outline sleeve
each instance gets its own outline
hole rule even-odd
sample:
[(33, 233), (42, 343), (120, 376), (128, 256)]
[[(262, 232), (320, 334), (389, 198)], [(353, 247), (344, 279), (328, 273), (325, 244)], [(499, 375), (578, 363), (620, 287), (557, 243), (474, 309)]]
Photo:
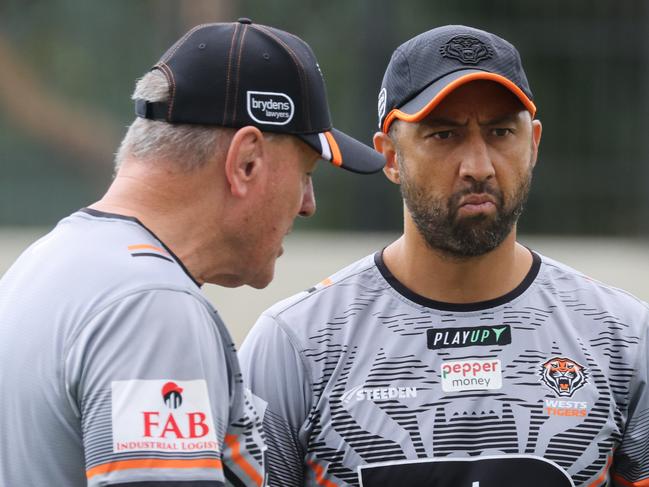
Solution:
[(633, 377), (630, 383), (630, 398), (626, 425), (622, 440), (614, 455), (612, 470), (613, 486), (618, 487), (637, 487), (649, 485), (649, 340), (649, 319), (645, 319), (644, 335), (638, 355), (637, 366)]
[(245, 383), (250, 389), (258, 411), (263, 417), (263, 424), (267, 446), (266, 459), (266, 467), (269, 487), (302, 487), (304, 483), (304, 466), (306, 445), (304, 429), (310, 407), (312, 385), (306, 368), (299, 353), (293, 345), (285, 331), (280, 327), (275, 319), (267, 315), (262, 315), (251, 330), (238, 353)]
[[(232, 417), (232, 405), (236, 386), (227, 347), (215, 321), (215, 313), (190, 293), (176, 290), (149, 290), (132, 294), (116, 301), (92, 317), (69, 346), (64, 365), (64, 375), (69, 398), (80, 418), (88, 486), (171, 487), (221, 487), (228, 484), (225, 478), (223, 456), (228, 447), (226, 437)], [(250, 480), (237, 485), (258, 485)]]

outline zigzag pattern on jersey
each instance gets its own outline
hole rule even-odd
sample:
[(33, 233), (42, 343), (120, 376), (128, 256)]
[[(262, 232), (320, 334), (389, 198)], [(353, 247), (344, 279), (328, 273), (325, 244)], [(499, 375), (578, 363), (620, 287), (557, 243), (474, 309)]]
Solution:
[[(425, 334), (434, 324), (432, 313), (423, 309), (419, 315), (408, 315), (407, 313), (389, 314), (378, 313), (374, 315), (379, 323), (391, 331), (401, 336), (413, 336)], [(548, 310), (527, 306), (522, 309), (514, 310), (509, 306), (505, 306), (500, 323), (511, 325), (513, 329), (526, 330), (533, 330), (546, 324), (556, 306), (549, 306)], [(442, 313), (435, 323), (442, 324), (457, 322), (453, 313)], [(484, 311), (479, 313), (478, 321), (487, 321), (492, 323), (496, 321), (495, 313), (491, 311)]]
[[(630, 332), (631, 326), (609, 312), (581, 303), (579, 285), (565, 292), (557, 287), (565, 282), (540, 277), (535, 281), (537, 300), (522, 300), (519, 307), (510, 305), (475, 313), (475, 326), (488, 323), (506, 324), (519, 332), (518, 343), (530, 344), (503, 363), (503, 377), (510, 386), (508, 390), (465, 391), (440, 395), (439, 399), (409, 407), (406, 402), (393, 399), (365, 399), (382, 414), (400, 426), (410, 439), (409, 453), (391, 438), (359, 424), (343, 405), (343, 394), (354, 386), (378, 388), (400, 385), (416, 385), (418, 390), (427, 391), (440, 386), (440, 371), (410, 354), (387, 356), (389, 348), (375, 348), (371, 360), (365, 347), (361, 363), (357, 345), (347, 349), (349, 325), (376, 326), (399, 337), (422, 337), (432, 327), (446, 327), (461, 320), (455, 314), (395, 303), (383, 290), (377, 289), (385, 303), (379, 303), (380, 312), (362, 312), (377, 296), (341, 304), (345, 309), (307, 338), (306, 359), (317, 362), (313, 408), (309, 415), (310, 431), (307, 456), (323, 465), (331, 479), (345, 485), (358, 486), (355, 464), (408, 459), (428, 457), (462, 453), (469, 455), (508, 453), (544, 456), (570, 472), (576, 485), (587, 485), (606, 469), (608, 458), (621, 437), (625, 409), (629, 402), (629, 380), (633, 375), (633, 364), (627, 363), (630, 347), (637, 347), (641, 339)], [(582, 326), (592, 323), (592, 332), (577, 331), (578, 343), (588, 371), (588, 381), (597, 389), (596, 399), (589, 403), (588, 415), (557, 433), (557, 420), (544, 412), (544, 403), (530, 397), (541, 397), (557, 399), (539, 379), (539, 366), (551, 356), (572, 356), (573, 350), (562, 350), (557, 339), (549, 350), (541, 345), (549, 335), (563, 336), (572, 316)], [(464, 355), (457, 349), (437, 349), (434, 354), (443, 360), (500, 358), (503, 347), (470, 348)], [(370, 361), (372, 365), (362, 384), (348, 384), (352, 366)], [(648, 477), (649, 473), (633, 465), (616, 464), (616, 470), (631, 480)], [(642, 454), (649, 461), (648, 444), (627, 442), (626, 448)], [(644, 411), (633, 420), (649, 429), (649, 411)], [(612, 424), (606, 421), (613, 414), (613, 431), (601, 432)], [(565, 280), (569, 287), (580, 280)], [(420, 427), (432, 423), (432, 431)], [(374, 344), (371, 340), (367, 345), (371, 353)], [(424, 420), (423, 415), (433, 415), (432, 420)], [(468, 317), (460, 315), (464, 325)], [(599, 434), (604, 440), (593, 441)], [(386, 343), (383, 335), (379, 344)]]
[[(398, 381), (404, 385), (411, 385), (416, 387), (423, 383), (430, 382), (427, 375), (417, 374), (418, 371), (431, 373), (431, 370), (413, 355), (409, 355), (387, 358), (383, 349), (381, 348), (363, 386), (368, 387), (389, 387), (393, 381)], [(418, 458), (426, 458), (428, 455), (421, 436), (417, 415), (424, 412), (427, 408), (411, 408), (396, 399), (378, 400), (375, 404), (405, 430), (410, 436), (413, 446)], [(418, 381), (413, 384), (409, 384), (409, 381)], [(424, 389), (418, 386), (419, 390)]]
[(406, 313), (402, 313), (391, 315), (385, 315), (377, 313), (374, 315), (380, 325), (384, 326), (391, 331), (401, 336), (413, 336), (425, 334), (432, 326), (433, 322), (431, 313), (423, 311), (421, 315), (410, 316)]
[[(343, 364), (342, 374), (330, 394), (329, 401), (337, 406), (331, 406), (332, 425), (335, 431), (367, 462), (380, 455), (370, 452), (376, 448), (385, 450), (384, 454), (399, 448), (394, 442), (367, 433), (358, 426), (341, 405), (340, 398), (345, 390), (347, 377), (356, 353), (356, 347), (349, 351), (347, 347), (331, 343), (332, 339), (358, 314), (362, 312), (384, 294), (382, 289), (364, 289), (354, 296), (344, 311), (330, 319), (322, 328), (316, 330), (317, 334), (309, 337), (309, 341), (314, 342), (315, 347), (304, 350), (304, 356), (316, 362), (324, 361), (321, 372), (322, 378), (313, 384), (313, 407), (308, 420), (311, 438), (318, 438), (322, 433), (321, 416), (317, 408), (320, 398), (334, 371)], [(319, 461), (325, 460), (328, 464), (328, 473), (353, 485), (357, 485), (357, 476), (356, 472), (344, 466), (342, 462), (344, 453), (326, 446), (324, 442), (314, 442), (308, 444), (307, 453), (314, 453)], [(406, 457), (401, 453), (400, 459)], [(347, 286), (344, 282), (339, 286)]]
[[(556, 435), (552, 438), (544, 455), (565, 468), (575, 464), (580, 456), (586, 453), (592, 441), (592, 430), (601, 431), (605, 426), (610, 413), (609, 406), (611, 399), (610, 384), (603, 372), (583, 343), (579, 340), (580, 346), (586, 357), (590, 372), (590, 379), (597, 389), (599, 395), (597, 400), (591, 407), (588, 415), (581, 424)], [(623, 427), (618, 410), (617, 414), (615, 418), (618, 429), (605, 441), (597, 442), (598, 458), (583, 469), (572, 476), (577, 483), (584, 483), (595, 476), (605, 468), (613, 446), (622, 438), (618, 431)]]
[(302, 460), (305, 456), (298, 440), (298, 432), (289, 426), (283, 418), (270, 410), (266, 410), (263, 422), (266, 433), (268, 447), (266, 455), (266, 459), (269, 474), (268, 485), (272, 486), (303, 487), (304, 467)]
[[(521, 387), (539, 387), (538, 375), (538, 364), (547, 359), (548, 353), (540, 350), (532, 349), (524, 349), (517, 357), (504, 367), (503, 372), (503, 379), (512, 380), (513, 385)], [(529, 426), (527, 426), (527, 440), (521, 439), (521, 446), (525, 443), (524, 454), (535, 454), (542, 426), (550, 419), (543, 411), (543, 404), (530, 404), (519, 399), (511, 398), (507, 399), (521, 407), (527, 409), (529, 413)], [(521, 430), (526, 429), (523, 426)]]
[[(641, 437), (636, 438), (629, 438), (625, 439), (626, 443), (623, 451), (617, 451), (618, 455), (621, 453), (629, 454), (638, 459), (637, 463), (630, 463), (623, 456), (616, 464), (616, 473), (620, 474), (626, 479), (633, 481), (637, 481), (649, 478), (649, 449), (645, 439)], [(645, 409), (636, 415), (630, 422), (628, 427), (636, 429), (639, 431), (649, 431), (649, 410)]]
[(314, 414), (318, 403), (326, 386), (341, 360), (342, 356), (348, 353), (348, 347), (344, 346), (327, 344), (322, 347), (324, 350), (312, 349), (307, 349), (304, 353), (305, 357), (310, 359), (317, 363), (321, 363), (321, 369), (322, 377), (312, 385), (313, 401), (313, 407), (309, 414)]
[[(382, 290), (367, 289), (354, 296), (347, 308), (341, 313), (328, 320), (323, 327), (316, 330), (316, 334), (308, 337), (309, 342), (314, 342), (314, 346), (307, 348), (303, 351), (304, 356), (317, 364), (324, 362), (321, 366), (321, 378), (313, 384), (313, 407), (316, 407), (324, 390), (341, 359), (341, 355), (348, 353), (348, 347), (332, 341), (337, 332), (341, 332), (354, 316), (363, 311), (382, 295)], [(339, 286), (346, 286), (343, 282)], [(310, 414), (314, 413), (313, 409)]]
[[(321, 416), (318, 406), (324, 390), (337, 367), (349, 353), (354, 354), (355, 350), (349, 351), (347, 346), (333, 345), (329, 343), (333, 334), (329, 333), (333, 330), (339, 331), (348, 320), (338, 317), (328, 322), (324, 328), (317, 330), (318, 334), (309, 338), (323, 345), (303, 351), (306, 358), (321, 364), (322, 378), (312, 385), (313, 405), (307, 420), (307, 429), (311, 431), (310, 438), (319, 438), (322, 434)], [(319, 460), (323, 460), (337, 467), (336, 471), (338, 477), (352, 483), (356, 475), (354, 471), (343, 466), (343, 457), (346, 452), (327, 447), (323, 441), (318, 443), (308, 443), (307, 448), (307, 454), (313, 452)], [(282, 458), (277, 465), (283, 470)], [(296, 486), (302, 485), (302, 479), (298, 479)], [(279, 484), (289, 486), (294, 484)], [(269, 461), (274, 460), (269, 457)], [(332, 470), (327, 470), (332, 474)]]
[[(598, 324), (607, 328), (598, 333), (596, 338), (589, 339), (587, 347), (580, 341), (581, 348), (588, 360), (593, 382), (600, 394), (600, 399), (590, 411), (597, 413), (588, 416), (599, 417), (599, 421), (604, 423), (610, 412), (608, 406), (613, 394), (619, 407), (613, 411), (614, 419), (617, 429), (612, 436), (610, 441), (598, 443), (599, 457), (597, 461), (574, 476), (574, 478), (587, 480), (606, 464), (608, 455), (615, 444), (621, 441), (624, 429), (623, 412), (629, 406), (630, 382), (634, 375), (634, 368), (624, 361), (625, 351), (641, 342), (641, 338), (627, 333), (630, 326), (609, 312), (587, 307), (580, 302), (574, 302), (569, 305), (575, 311), (589, 317)], [(639, 480), (649, 478), (649, 447), (644, 440), (636, 440), (628, 439), (624, 446), (624, 451), (632, 450), (635, 456), (644, 458), (645, 468), (640, 468), (636, 465), (626, 465), (622, 462), (615, 461), (615, 473), (622, 474), (626, 479)], [(603, 348), (609, 360), (605, 370), (593, 359), (588, 349)], [(649, 412), (633, 417), (627, 428), (636, 428), (638, 423), (647, 425), (639, 429), (649, 429)]]
[(444, 407), (439, 407), (435, 409), (433, 451), (433, 456), (441, 457), (456, 453), (464, 453), (472, 457), (488, 450), (509, 453), (519, 453), (518, 440), (513, 412), (510, 404), (504, 402), (502, 414), (498, 415), (493, 411), (470, 412), (455, 413), (449, 418)]
[(503, 313), (502, 323), (510, 325), (513, 329), (530, 331), (534, 331), (540, 327), (546, 325), (548, 320), (557, 306), (550, 305), (547, 310), (526, 306), (521, 309), (514, 309), (510, 306), (505, 306)]
[[(331, 426), (334, 430), (350, 448), (355, 453), (366, 462), (398, 460), (405, 460), (406, 456), (398, 443), (369, 432), (362, 428), (343, 406), (342, 397), (347, 387), (347, 380), (357, 352), (356, 346), (345, 357), (337, 379), (334, 385), (329, 391), (328, 397)], [(327, 472), (353, 485), (357, 485), (357, 473), (341, 464), (332, 463)], [(315, 441), (308, 444), (308, 452), (314, 452), (318, 458), (326, 458), (318, 449), (326, 446), (325, 442)], [(317, 427), (321, 430), (321, 425)]]
[(252, 404), (247, 397), (244, 399), (243, 412), (244, 416), (231, 423), (231, 431), (227, 433), (234, 434), (243, 436), (246, 455), (250, 455), (256, 461), (258, 465), (263, 465), (263, 453), (259, 445), (265, 444), (265, 435), (263, 431), (262, 422)]

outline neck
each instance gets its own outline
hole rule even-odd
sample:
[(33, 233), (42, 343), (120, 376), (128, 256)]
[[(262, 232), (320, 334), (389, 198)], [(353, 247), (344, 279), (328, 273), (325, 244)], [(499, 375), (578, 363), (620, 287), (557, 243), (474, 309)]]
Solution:
[[(123, 165), (104, 197), (89, 207), (97, 210), (136, 218), (155, 234), (183, 263), (187, 270), (198, 283), (202, 284), (208, 280), (207, 269), (224, 267), (225, 263), (214, 262), (215, 256), (214, 248), (220, 248), (219, 240), (225, 238), (216, 231), (207, 231), (203, 219), (205, 202), (201, 201), (204, 194), (214, 194), (214, 189), (210, 192), (200, 190), (205, 181), (210, 181), (214, 185), (215, 179), (211, 179), (198, 170), (193, 174), (181, 173), (172, 177), (168, 172), (157, 174), (149, 168), (144, 168), (136, 163)], [(218, 259), (228, 260), (227, 252), (218, 253)]]
[(459, 304), (480, 302), (498, 298), (515, 289), (523, 280), (529, 271), (532, 264), (532, 256), (529, 250), (516, 242), (516, 233), (515, 228), (498, 247), (482, 256), (464, 258), (456, 258), (434, 249), (430, 248), (413, 225), (413, 229), (407, 227), (402, 237), (386, 248), (383, 256), (386, 266), (401, 283), (417, 294), (436, 301)]

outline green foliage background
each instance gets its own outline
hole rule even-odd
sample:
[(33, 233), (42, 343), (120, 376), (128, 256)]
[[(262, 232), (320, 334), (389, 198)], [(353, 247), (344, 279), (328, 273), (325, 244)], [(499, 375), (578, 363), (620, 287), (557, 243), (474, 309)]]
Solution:
[[(82, 108), (90, 117), (105, 120), (114, 132), (100, 126), (89, 136), (110, 142), (114, 151), (133, 115), (129, 97), (136, 78), (142, 75), (174, 41), (194, 23), (206, 21), (229, 21), (243, 16), (293, 32), (310, 43), (318, 57), (327, 82), (334, 124), (369, 144), (376, 127), (376, 98), (384, 69), (394, 48), (410, 37), (441, 24), (461, 23), (489, 30), (509, 39), (520, 50), (545, 129), (531, 197), (520, 227), (527, 233), (590, 234), (645, 236), (649, 234), (649, 28), (649, 2), (642, 0), (447, 1), (427, 0), (328, 0), (214, 0), (0, 0), (0, 39), (38, 84), (66, 107)], [(1, 100), (16, 96), (29, 100), (30, 93), (10, 93), (0, 82), (0, 87), (0, 142), (0, 225), (50, 225), (66, 214), (97, 199), (110, 182), (112, 153), (108, 149), (91, 156), (30, 131)], [(398, 230), (401, 224), (401, 205), (398, 189), (379, 175), (365, 178), (322, 165), (316, 174), (317, 216), (298, 227), (356, 230)]]

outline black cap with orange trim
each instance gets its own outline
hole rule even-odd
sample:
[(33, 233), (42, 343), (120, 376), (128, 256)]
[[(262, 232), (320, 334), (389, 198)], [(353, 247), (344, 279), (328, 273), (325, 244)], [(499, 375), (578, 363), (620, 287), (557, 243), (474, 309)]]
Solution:
[(519, 53), (513, 45), (496, 35), (474, 28), (457, 25), (451, 25), (432, 29), (409, 40), (396, 49), (386, 70), (378, 100), (379, 128), (386, 133), (395, 119), (411, 122), (418, 122), (427, 116), (447, 95), (460, 86), (473, 80), (489, 80), (499, 83), (509, 89), (534, 117), (537, 110), (523, 69)]
[(383, 156), (364, 144), (332, 128), (324, 81), (320, 68), (310, 47), (301, 39), (291, 34), (275, 28), (253, 23), (248, 19), (242, 18), (238, 22), (203, 24), (192, 29), (173, 45), (153, 68), (164, 74), (169, 84), (169, 100), (162, 103), (136, 99), (136, 113), (139, 117), (179, 124), (215, 125), (235, 128), (252, 125), (264, 131), (296, 135), (334, 165), (359, 173), (373, 173), (381, 170), (385, 162)]

